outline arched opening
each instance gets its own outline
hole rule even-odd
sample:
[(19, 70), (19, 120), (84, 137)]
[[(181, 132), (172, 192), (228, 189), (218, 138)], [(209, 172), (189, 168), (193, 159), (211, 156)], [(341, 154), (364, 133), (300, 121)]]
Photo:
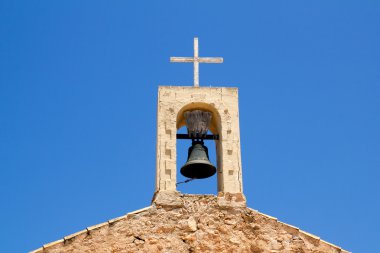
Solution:
[[(204, 144), (208, 149), (209, 161), (218, 169), (214, 176), (204, 179), (196, 179), (186, 183), (182, 183), (189, 179), (189, 178), (182, 176), (180, 172), (181, 167), (187, 162), (188, 150), (191, 145), (191, 140), (184, 139), (186, 140), (179, 139), (176, 143), (176, 148), (177, 152), (176, 156), (177, 164), (177, 190), (184, 193), (197, 194), (217, 194), (217, 192), (222, 190), (217, 186), (221, 180), (221, 154), (217, 151), (221, 151), (221, 142), (217, 140), (204, 140)], [(221, 123), (220, 116), (213, 104), (200, 103), (195, 102), (187, 105), (182, 108), (179, 111), (177, 115), (177, 134), (187, 134), (187, 130), (185, 122), (184, 113), (187, 111), (198, 110), (207, 111), (212, 113), (212, 117), (209, 129), (209, 134), (219, 135), (221, 139)]]
[(194, 110), (201, 110), (208, 111), (212, 113), (212, 118), (209, 129), (213, 134), (219, 134), (220, 136), (221, 130), (221, 119), (219, 114), (217, 110), (214, 106), (214, 104), (210, 104), (199, 102), (194, 102), (189, 104), (188, 104), (181, 108), (178, 113), (177, 115), (176, 124), (177, 130), (184, 126), (185, 126), (185, 122), (184, 113), (185, 111)]

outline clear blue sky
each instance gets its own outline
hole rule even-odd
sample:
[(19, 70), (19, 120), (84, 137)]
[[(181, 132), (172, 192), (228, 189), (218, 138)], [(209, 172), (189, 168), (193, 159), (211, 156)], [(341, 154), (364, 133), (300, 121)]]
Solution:
[[(0, 5), (0, 141), (0, 199), (1, 207), (0, 252), (26, 252), (85, 228), (149, 205), (154, 191), (155, 174), (156, 102), (158, 85), (192, 85), (192, 64), (169, 64), (169, 56), (192, 56), (193, 36), (199, 36), (200, 56), (223, 56), (225, 63), (200, 65), (200, 84), (204, 86), (235, 86), (239, 88), (242, 155), (244, 190), (249, 206), (300, 228), (353, 252), (380, 252), (379, 239), (380, 119), (380, 1), (334, 1), (330, 0), (248, 1), (181, 0), (165, 1), (73, 1), (27, 1), (1, 0)], [(181, 185), (180, 191), (192, 193), (216, 193), (215, 179)], [(179, 145), (178, 166), (183, 165), (189, 142)]]

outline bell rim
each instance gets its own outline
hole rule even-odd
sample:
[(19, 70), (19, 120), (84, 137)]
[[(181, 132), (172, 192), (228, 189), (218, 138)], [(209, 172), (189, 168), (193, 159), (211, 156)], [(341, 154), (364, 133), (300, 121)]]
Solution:
[[(215, 175), (216, 173), (216, 168), (213, 164), (209, 163), (206, 163), (205, 160), (192, 160), (181, 167), (180, 171), (183, 176), (188, 178), (199, 179), (203, 179), (211, 177)], [(207, 176), (199, 177), (192, 177), (188, 176), (186, 172), (186, 168), (187, 168), (194, 164), (202, 164), (202, 166), (206, 166), (207, 167), (209, 172), (211, 172), (212, 173), (208, 173)], [(194, 168), (193, 169), (194, 171)]]

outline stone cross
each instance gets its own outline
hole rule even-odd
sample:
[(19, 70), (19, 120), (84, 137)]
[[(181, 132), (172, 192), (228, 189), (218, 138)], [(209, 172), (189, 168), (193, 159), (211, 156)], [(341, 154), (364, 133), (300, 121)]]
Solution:
[(223, 58), (221, 57), (199, 57), (198, 44), (198, 39), (196, 36), (194, 39), (194, 57), (170, 57), (170, 62), (174, 62), (189, 63), (193, 62), (194, 64), (194, 85), (195, 87), (199, 87), (199, 63), (223, 63)]

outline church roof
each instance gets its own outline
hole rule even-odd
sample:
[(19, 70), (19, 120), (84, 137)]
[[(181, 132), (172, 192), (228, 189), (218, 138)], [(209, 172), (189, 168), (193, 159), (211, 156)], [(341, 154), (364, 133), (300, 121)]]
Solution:
[(334, 252), (341, 253), (348, 252), (339, 247), (291, 225), (279, 221), (275, 218), (250, 208), (244, 207), (227, 208), (218, 205), (217, 197), (213, 195), (181, 195), (182, 205), (166, 206), (153, 205), (127, 214), (100, 224), (90, 227), (51, 243), (46, 244), (30, 253), (81, 252), (209, 252), (318, 252)]

